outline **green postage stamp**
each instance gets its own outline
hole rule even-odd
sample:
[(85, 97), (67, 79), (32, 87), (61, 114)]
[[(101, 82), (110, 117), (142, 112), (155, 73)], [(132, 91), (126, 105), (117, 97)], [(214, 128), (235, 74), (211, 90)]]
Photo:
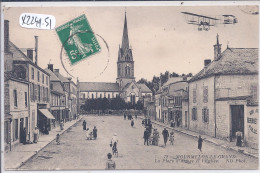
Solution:
[(94, 54), (98, 53), (101, 49), (101, 48), (87, 20), (85, 15), (82, 15), (56, 28), (56, 31), (64, 48), (65, 49), (68, 56), (72, 65)]

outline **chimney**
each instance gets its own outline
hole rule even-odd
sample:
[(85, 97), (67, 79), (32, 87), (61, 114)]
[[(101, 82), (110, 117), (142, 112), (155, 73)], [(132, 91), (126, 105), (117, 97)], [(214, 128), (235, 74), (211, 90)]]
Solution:
[(207, 67), (211, 62), (211, 60), (209, 59), (205, 59), (204, 62), (204, 67)]
[(37, 66), (38, 60), (38, 36), (35, 36), (35, 63)]
[[(53, 73), (53, 64), (48, 64), (48, 69), (52, 71)], [(58, 69), (57, 68), (57, 70), (58, 70)]]
[(59, 73), (59, 69), (54, 69), (54, 72)]
[(33, 62), (33, 49), (27, 49), (27, 57), (31, 59)]
[(219, 35), (217, 33), (217, 37), (215, 38), (217, 38), (217, 42), (214, 46), (214, 60), (216, 61), (220, 58), (221, 52), (221, 44), (219, 44), (219, 37), (218, 39)]
[(9, 52), (9, 21), (8, 20), (4, 20), (4, 52)]

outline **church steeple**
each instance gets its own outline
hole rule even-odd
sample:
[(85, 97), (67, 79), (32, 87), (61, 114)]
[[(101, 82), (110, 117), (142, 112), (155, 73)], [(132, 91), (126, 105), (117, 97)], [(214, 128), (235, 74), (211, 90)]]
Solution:
[(120, 85), (121, 88), (123, 86), (135, 79), (134, 74), (134, 63), (133, 59), (132, 50), (129, 45), (128, 30), (127, 25), (127, 21), (126, 12), (125, 15), (123, 32), (122, 43), (121, 47), (119, 46), (118, 58), (117, 67), (117, 81)]
[(121, 48), (122, 46), (123, 51), (127, 49), (129, 49), (129, 45), (128, 32), (127, 24), (126, 11), (125, 14), (124, 27), (123, 31), (122, 44)]

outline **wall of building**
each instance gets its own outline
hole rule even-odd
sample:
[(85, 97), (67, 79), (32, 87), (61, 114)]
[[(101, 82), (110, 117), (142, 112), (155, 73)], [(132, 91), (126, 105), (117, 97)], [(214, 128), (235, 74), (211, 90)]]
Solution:
[[(192, 82), (189, 83), (189, 112), (190, 126), (190, 130), (195, 131), (201, 134), (206, 134), (212, 136), (216, 135), (215, 134), (215, 128), (214, 99), (214, 77), (211, 77), (207, 78)], [(209, 121), (207, 122), (203, 122), (202, 115), (202, 109), (205, 109), (203, 108), (207, 108), (209, 113)], [(204, 87), (208, 87), (208, 101), (205, 103), (203, 100), (203, 91)], [(192, 108), (197, 108), (197, 120), (193, 120), (192, 117)], [(193, 94), (195, 88), (196, 94), (196, 102), (194, 102), (194, 98)]]
[(243, 96), (247, 96), (251, 95), (251, 87), (253, 86), (257, 86), (258, 88), (258, 75), (223, 75), (219, 76), (216, 76), (216, 98), (231, 97)]
[[(11, 80), (8, 81), (9, 86), (10, 110), (10, 114), (12, 115), (11, 130), (11, 140), (14, 144), (15, 143), (19, 142), (20, 136), (20, 122), (22, 118), (23, 120), (23, 125), (27, 130), (28, 138), (29, 140), (29, 135), (31, 131), (30, 129), (29, 118), (29, 105), (28, 88), (28, 84), (15, 81)], [(14, 105), (14, 90), (16, 90), (17, 94), (17, 106)], [(25, 91), (27, 94), (27, 105), (26, 107), (25, 100)], [(18, 138), (15, 137), (15, 129), (17, 129), (17, 136)], [(14, 123), (17, 122), (18, 122), (18, 124)]]
[(106, 96), (107, 99), (110, 94), (110, 98), (116, 98), (117, 94), (119, 97), (119, 92), (80, 92), (80, 99), (84, 99), (84, 93), (85, 95), (85, 99), (91, 99), (92, 97), (92, 93), (95, 99), (96, 98), (100, 98), (100, 94), (102, 99), (103, 98)]

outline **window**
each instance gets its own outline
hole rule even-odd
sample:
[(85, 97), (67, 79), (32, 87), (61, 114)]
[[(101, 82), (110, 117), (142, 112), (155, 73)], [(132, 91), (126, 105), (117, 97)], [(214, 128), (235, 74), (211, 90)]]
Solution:
[(106, 92), (104, 92), (104, 97), (106, 97)]
[(42, 82), (44, 85), (44, 74), (42, 74)]
[(83, 93), (83, 99), (85, 99), (85, 93)]
[(258, 100), (258, 91), (257, 84), (254, 84), (250, 86), (250, 95), (251, 95), (253, 100), (256, 101)]
[(118, 65), (118, 76), (120, 76), (121, 72), (121, 67), (122, 66)]
[(209, 110), (207, 108), (203, 108), (202, 111), (202, 121), (206, 123), (210, 122), (209, 121)]
[(26, 108), (28, 104), (27, 99), (27, 92), (25, 92), (25, 106)]
[(100, 98), (102, 98), (102, 94), (100, 94)]
[(13, 129), (14, 129), (13, 133), (14, 133), (13, 137), (13, 141), (16, 141), (18, 138), (18, 119), (15, 119), (13, 125)]
[(204, 86), (203, 89), (203, 102), (206, 103), (208, 102), (208, 86)]
[(31, 71), (31, 77), (33, 81), (34, 79), (34, 68), (32, 66)]
[(192, 108), (192, 120), (197, 120), (197, 108)]
[(46, 85), (48, 85), (48, 76), (46, 76)]
[(38, 101), (40, 101), (41, 97), (41, 88), (39, 84), (38, 86)]
[(49, 92), (47, 87), (46, 89), (46, 100), (48, 103), (49, 99)]
[(193, 88), (193, 103), (196, 103), (196, 88)]
[(92, 92), (92, 99), (94, 99), (94, 94)]
[(38, 80), (39, 83), (40, 81), (40, 74), (39, 70), (37, 74)]
[(34, 89), (35, 91), (34, 86), (34, 84), (33, 83), (29, 85), (31, 86), (30, 91), (31, 101), (33, 102), (35, 97), (34, 94)]
[(18, 107), (17, 92), (17, 90), (15, 90), (13, 91), (14, 105), (16, 107)]
[(181, 106), (182, 104), (182, 97), (181, 96), (178, 96), (174, 97), (175, 102), (175, 106)]
[(108, 94), (108, 99), (110, 99), (110, 94)]
[(50, 87), (50, 89), (53, 90), (53, 84), (51, 82)]

